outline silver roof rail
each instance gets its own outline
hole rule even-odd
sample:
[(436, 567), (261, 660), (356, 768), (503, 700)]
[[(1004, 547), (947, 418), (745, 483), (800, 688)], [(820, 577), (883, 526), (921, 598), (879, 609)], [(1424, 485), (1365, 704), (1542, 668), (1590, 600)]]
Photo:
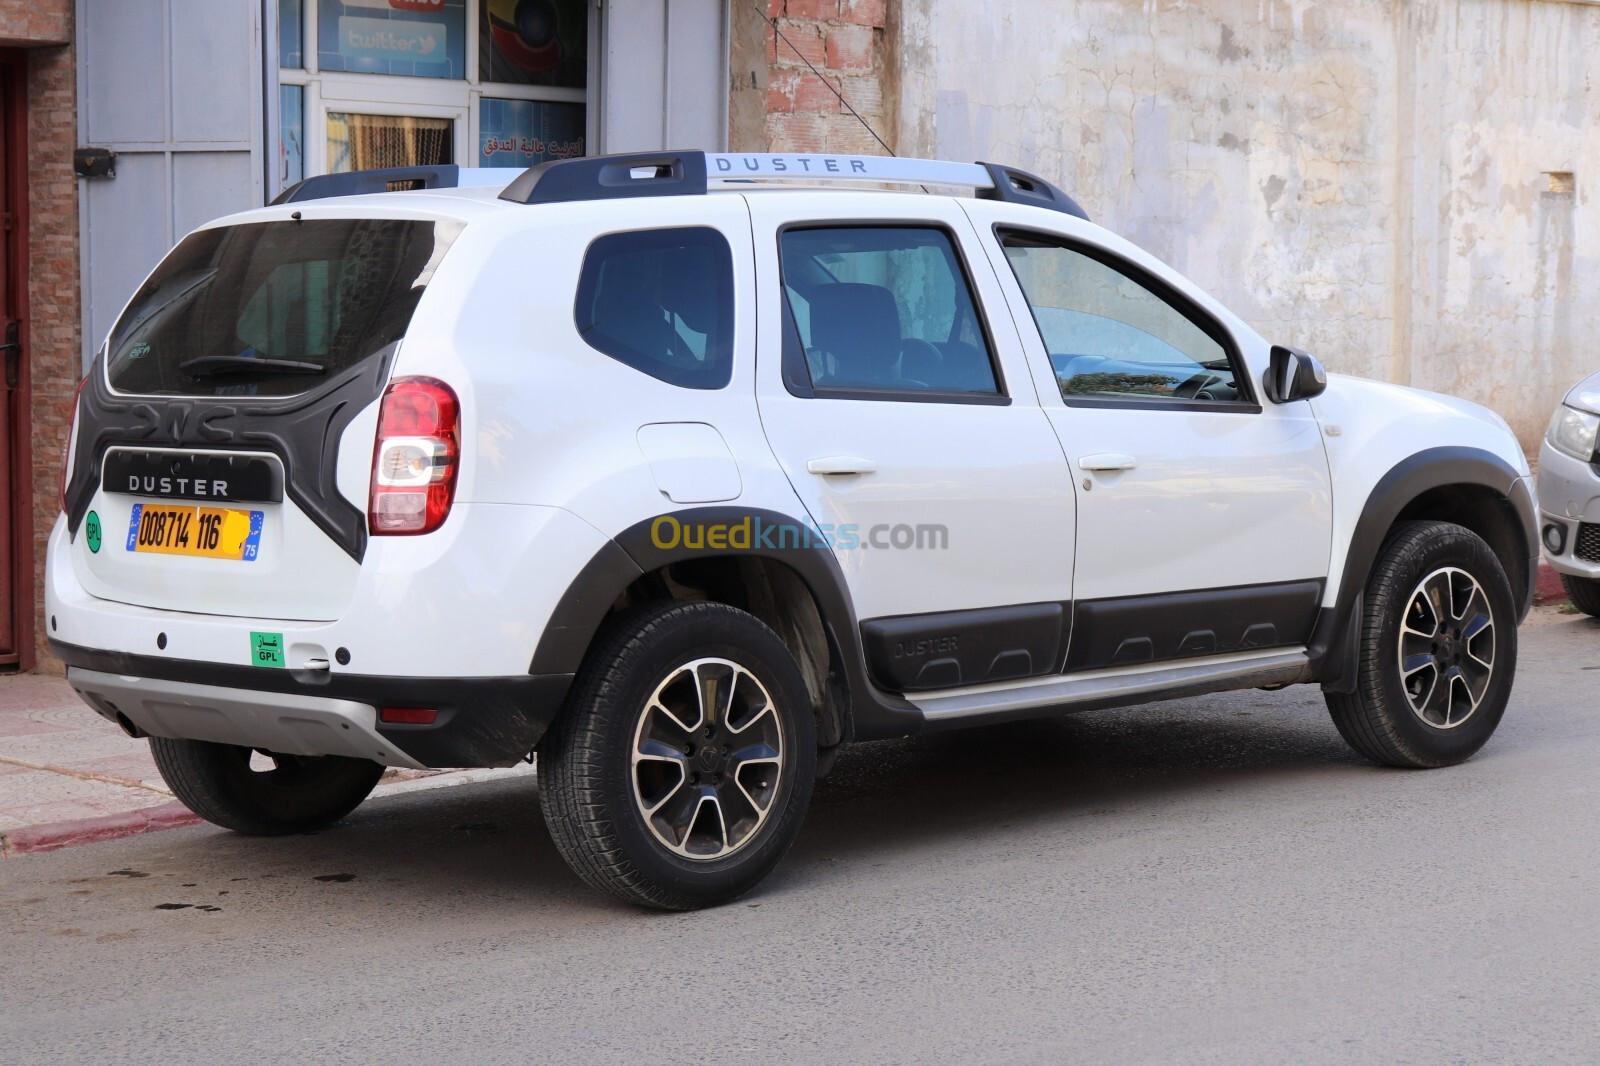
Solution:
[(893, 157), (802, 153), (712, 153), (686, 151), (624, 154), (547, 162), (530, 168), (506, 187), (501, 199), (528, 204), (655, 196), (705, 194), (711, 184), (777, 181), (881, 183), (968, 188), (979, 197), (1027, 204), (1088, 218), (1080, 206), (1052, 183), (1020, 169), (992, 163), (966, 163)]
[(732, 181), (797, 180), (809, 182), (827, 182), (842, 181), (944, 186), (986, 190), (994, 188), (994, 181), (981, 164), (907, 158), (826, 154), (746, 153), (707, 153), (707, 180)]

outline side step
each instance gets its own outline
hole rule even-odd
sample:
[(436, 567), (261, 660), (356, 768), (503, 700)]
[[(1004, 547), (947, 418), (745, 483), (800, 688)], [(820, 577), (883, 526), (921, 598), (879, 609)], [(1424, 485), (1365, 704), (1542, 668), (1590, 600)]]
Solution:
[(1186, 697), (1217, 691), (1290, 684), (1308, 679), (1310, 661), (1304, 648), (1296, 648), (1208, 658), (1137, 669), (1117, 668), (995, 686), (957, 690), (940, 695), (922, 694), (908, 698), (922, 711), (929, 729), (1039, 717), (1055, 712), (1080, 711)]

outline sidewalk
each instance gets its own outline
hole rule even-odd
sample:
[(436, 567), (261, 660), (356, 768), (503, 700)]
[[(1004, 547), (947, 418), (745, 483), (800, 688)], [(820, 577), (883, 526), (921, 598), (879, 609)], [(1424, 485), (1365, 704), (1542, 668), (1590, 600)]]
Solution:
[[(62, 677), (28, 674), (0, 676), (0, 859), (32, 851), (41, 851), (198, 823), (198, 819), (174, 799), (157, 772), (145, 741), (131, 739), (80, 701)], [(389, 770), (375, 792), (375, 796), (467, 783), (492, 777), (531, 773), (532, 767), (524, 763), (515, 769), (456, 771)]]

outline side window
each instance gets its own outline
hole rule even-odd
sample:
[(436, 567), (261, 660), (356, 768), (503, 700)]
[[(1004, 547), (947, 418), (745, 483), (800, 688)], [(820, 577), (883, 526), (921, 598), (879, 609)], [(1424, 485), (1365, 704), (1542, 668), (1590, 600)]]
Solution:
[(1168, 300), (1126, 274), (1088, 254), (1031, 234), (1003, 232), (1000, 239), (1040, 332), (1064, 400), (1133, 399), (1144, 401), (1247, 401), (1224, 344)]
[(804, 352), (804, 370), (815, 389), (884, 391), (996, 398), (1000, 391), (988, 342), (978, 316), (972, 291), (949, 235), (940, 228), (883, 226), (788, 229), (780, 235), (783, 278), (793, 336)]
[(579, 334), (594, 349), (652, 377), (686, 388), (715, 389), (725, 387), (732, 377), (733, 275), (730, 246), (720, 232), (707, 227), (618, 232), (595, 239), (586, 251), (576, 296), (575, 319)]

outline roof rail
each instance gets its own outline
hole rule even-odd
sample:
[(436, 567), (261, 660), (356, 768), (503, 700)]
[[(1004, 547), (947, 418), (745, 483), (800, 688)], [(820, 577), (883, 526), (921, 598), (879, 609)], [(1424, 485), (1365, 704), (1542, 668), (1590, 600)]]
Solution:
[(1087, 220), (1088, 216), (1074, 200), (1047, 180), (1019, 169), (991, 163), (964, 163), (892, 157), (820, 154), (716, 153), (681, 151), (613, 155), (544, 162), (528, 169), (505, 188), (500, 198), (523, 204), (570, 202), (652, 196), (706, 194), (711, 183), (736, 183), (769, 181), (864, 182), (972, 188), (977, 196), (1057, 210)]
[(452, 164), (402, 167), (356, 171), (315, 176), (305, 179), (286, 189), (271, 201), (271, 206), (314, 199), (414, 189), (452, 188), (460, 185), (459, 166)]
[(524, 204), (550, 203), (652, 196), (704, 194), (707, 190), (707, 154), (699, 151), (622, 154), (548, 161), (534, 165), (508, 184), (500, 195), (501, 199)]

